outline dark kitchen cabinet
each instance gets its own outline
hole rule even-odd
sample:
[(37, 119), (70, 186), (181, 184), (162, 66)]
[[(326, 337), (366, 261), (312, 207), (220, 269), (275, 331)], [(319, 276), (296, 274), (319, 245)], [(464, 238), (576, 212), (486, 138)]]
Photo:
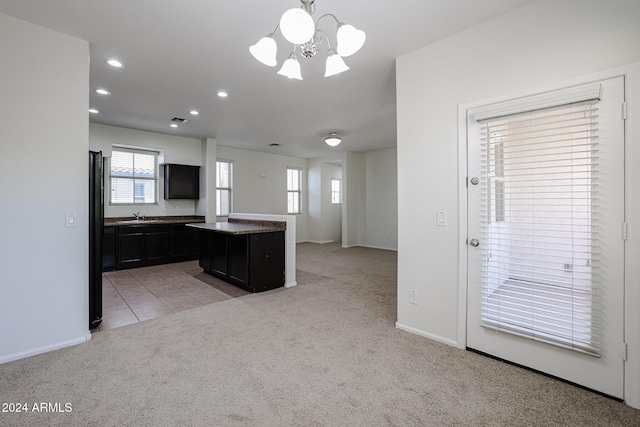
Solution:
[(116, 227), (112, 226), (105, 226), (102, 241), (102, 272), (115, 270), (116, 262)]
[(170, 226), (170, 256), (172, 262), (185, 261), (198, 259), (199, 247), (199, 234), (197, 230), (188, 228), (183, 224), (175, 224)]
[(164, 199), (199, 199), (199, 166), (172, 164), (163, 164), (164, 170)]
[(229, 278), (243, 287), (248, 287), (249, 277), (249, 254), (250, 250), (249, 243), (249, 237), (248, 233), (243, 235), (230, 235), (228, 239), (228, 259), (229, 263), (228, 274)]
[(116, 250), (117, 258), (116, 269), (122, 269), (140, 267), (145, 264), (145, 234), (139, 228), (127, 228), (119, 227), (116, 239)]
[(214, 234), (206, 231), (198, 231), (199, 237), (199, 265), (203, 270), (208, 272), (212, 271), (212, 267), (211, 263), (212, 259), (211, 252), (211, 239)]
[(210, 252), (211, 256), (210, 265), (211, 270), (216, 273), (223, 276), (228, 276), (228, 234), (219, 234), (215, 233), (210, 236), (211, 244)]
[(115, 235), (115, 270), (124, 269), (198, 259), (200, 251), (198, 232), (181, 224), (167, 225), (125, 226), (119, 226)]
[(251, 279), (251, 286), (254, 292), (258, 292), (276, 288), (284, 285), (285, 279), (285, 232), (273, 232), (249, 235), (249, 275)]
[(200, 231), (200, 266), (208, 273), (252, 292), (260, 292), (283, 286), (285, 279), (285, 231), (247, 234), (232, 234), (204, 231)]
[(168, 263), (170, 256), (170, 249), (169, 244), (170, 240), (169, 231), (169, 226), (156, 226), (152, 227), (145, 228), (145, 265), (154, 265)]

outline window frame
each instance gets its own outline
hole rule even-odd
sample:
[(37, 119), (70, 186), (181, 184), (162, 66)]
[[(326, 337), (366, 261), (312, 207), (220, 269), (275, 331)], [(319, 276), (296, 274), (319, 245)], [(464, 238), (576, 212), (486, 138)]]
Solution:
[[(112, 148), (111, 158), (109, 160), (109, 165), (108, 186), (109, 190), (108, 203), (111, 206), (147, 206), (158, 205), (159, 183), (160, 180), (159, 175), (159, 158), (161, 154), (159, 150), (145, 147), (131, 147), (127, 146), (113, 145)], [(115, 175), (112, 172), (113, 152), (129, 153), (145, 155), (153, 155), (154, 159), (154, 177), (135, 177), (135, 171), (132, 177)], [(114, 178), (120, 179), (133, 180), (133, 200), (130, 202), (113, 202), (113, 182)], [(136, 202), (135, 190), (136, 186), (141, 181), (152, 181), (154, 191), (153, 198), (153, 202)]]
[[(292, 215), (298, 215), (302, 214), (302, 188), (303, 183), (302, 172), (302, 168), (298, 167), (287, 167), (287, 177), (286, 181), (287, 195), (287, 214)], [(290, 172), (295, 172), (297, 175), (297, 189), (293, 188), (290, 188)], [(293, 202), (296, 206), (291, 210), (291, 198), (293, 195)]]
[[(233, 211), (233, 161), (229, 160), (221, 159), (217, 159), (216, 162), (216, 217), (228, 217)], [(229, 164), (229, 169), (228, 186), (220, 186), (220, 164), (224, 164)], [(222, 212), (220, 200), (221, 200), (221, 192), (228, 191), (228, 212)]]

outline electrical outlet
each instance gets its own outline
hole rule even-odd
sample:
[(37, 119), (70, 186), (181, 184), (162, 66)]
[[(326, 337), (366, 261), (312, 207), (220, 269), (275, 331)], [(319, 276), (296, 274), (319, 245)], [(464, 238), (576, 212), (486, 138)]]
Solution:
[(412, 304), (417, 304), (417, 291), (415, 290), (410, 290), (409, 302)]

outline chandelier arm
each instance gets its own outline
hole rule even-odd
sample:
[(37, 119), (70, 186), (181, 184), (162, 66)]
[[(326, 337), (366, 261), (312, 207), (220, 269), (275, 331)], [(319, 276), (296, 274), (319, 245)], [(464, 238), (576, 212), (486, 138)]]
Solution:
[(320, 33), (324, 34), (326, 41), (327, 39), (328, 48), (331, 49), (331, 46), (329, 38), (327, 34), (324, 30), (320, 29), (317, 29), (316, 32), (316, 34), (322, 32)]
[(341, 22), (340, 22), (336, 16), (330, 13), (323, 15), (316, 21), (316, 28), (317, 28), (320, 21), (321, 20), (326, 17), (329, 16), (333, 17), (337, 24), (340, 25)]

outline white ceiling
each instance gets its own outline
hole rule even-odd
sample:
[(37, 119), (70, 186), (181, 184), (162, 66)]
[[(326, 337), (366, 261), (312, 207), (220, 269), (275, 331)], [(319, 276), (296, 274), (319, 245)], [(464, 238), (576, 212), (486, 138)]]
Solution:
[[(0, 0), (0, 12), (89, 41), (91, 55), (90, 88), (105, 87), (113, 93), (106, 98), (91, 92), (90, 105), (101, 112), (90, 117), (92, 122), (196, 138), (215, 137), (220, 145), (309, 158), (331, 155), (343, 151), (362, 151), (396, 146), (395, 58), (528, 3), (534, 0), (316, 0), (315, 19), (328, 12), (366, 32), (368, 40), (359, 52), (344, 60), (352, 69), (336, 76), (323, 78), (327, 46), (323, 44), (318, 55), (311, 59), (300, 58), (304, 81), (290, 80), (275, 73), (291, 50), (278, 33), (278, 67), (270, 68), (256, 61), (247, 48), (275, 29), (281, 15), (287, 9), (301, 6), (298, 0)], [(322, 140), (332, 130), (344, 138), (342, 144), (335, 148), (327, 147)], [(320, 23), (335, 46), (335, 31), (330, 19)], [(192, 120), (175, 130), (168, 126), (173, 116)], [(113, 69), (104, 61), (113, 56), (126, 64), (124, 69)], [(220, 90), (228, 91), (230, 97), (223, 99), (215, 94)], [(200, 110), (200, 116), (190, 116), (190, 109)], [(281, 147), (269, 147), (270, 143), (279, 143)]]

